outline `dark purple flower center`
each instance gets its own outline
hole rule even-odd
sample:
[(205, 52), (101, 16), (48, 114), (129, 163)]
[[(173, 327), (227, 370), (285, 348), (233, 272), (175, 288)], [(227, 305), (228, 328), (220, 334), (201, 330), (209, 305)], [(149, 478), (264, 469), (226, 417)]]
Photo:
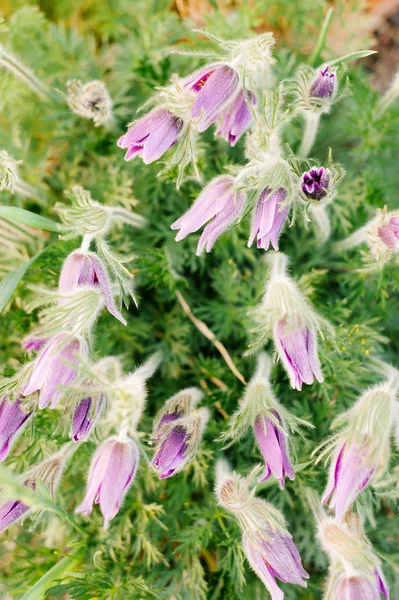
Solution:
[(314, 168), (309, 171), (304, 173), (302, 177), (302, 190), (305, 195), (309, 198), (315, 200), (320, 200), (324, 198), (327, 194), (330, 178), (328, 172), (322, 167), (318, 168)]

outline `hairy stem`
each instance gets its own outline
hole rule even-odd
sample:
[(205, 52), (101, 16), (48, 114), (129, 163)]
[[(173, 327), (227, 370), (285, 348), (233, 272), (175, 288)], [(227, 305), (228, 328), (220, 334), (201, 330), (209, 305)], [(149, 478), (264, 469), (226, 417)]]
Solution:
[(315, 141), (318, 129), (320, 118), (320, 114), (314, 112), (306, 111), (305, 120), (305, 129), (303, 137), (299, 151), (299, 157), (306, 158), (309, 154), (312, 148)]

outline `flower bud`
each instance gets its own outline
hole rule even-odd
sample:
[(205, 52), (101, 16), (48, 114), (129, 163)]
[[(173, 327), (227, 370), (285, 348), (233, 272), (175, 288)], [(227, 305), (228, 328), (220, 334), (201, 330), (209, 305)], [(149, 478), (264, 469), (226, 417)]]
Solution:
[(127, 150), (125, 157), (126, 161), (130, 160), (136, 156), (140, 156), (145, 164), (149, 164), (161, 158), (166, 151), (172, 146), (178, 142), (184, 123), (182, 119), (165, 108), (156, 108), (132, 124), (127, 133), (120, 137), (117, 143), (118, 147), (122, 148)]
[(332, 600), (380, 600), (380, 590), (376, 580), (374, 579), (370, 579), (362, 575), (354, 575), (352, 576), (344, 577), (340, 578), (332, 594)]
[(326, 68), (320, 70), (310, 86), (309, 95), (311, 99), (331, 100), (335, 94), (336, 90), (336, 77), (335, 73), (329, 72), (330, 68), (329, 66), (324, 67)]
[(166, 423), (158, 430), (153, 438), (153, 442), (156, 443), (155, 455), (152, 464), (157, 471), (161, 479), (168, 478), (185, 467), (193, 458), (199, 447), (204, 429), (209, 418), (209, 411), (205, 408), (201, 408), (186, 416)]
[(257, 247), (268, 251), (271, 242), (274, 249), (278, 251), (278, 239), (289, 211), (289, 206), (284, 204), (287, 194), (285, 188), (280, 188), (272, 194), (271, 188), (265, 188), (258, 199), (253, 212), (250, 237), (248, 243), (248, 247), (252, 246), (255, 237), (257, 237)]
[(70, 433), (70, 437), (75, 441), (81, 441), (87, 439), (100, 414), (104, 401), (104, 396), (100, 394), (93, 398), (92, 397), (88, 397), (81, 400), (76, 407), (72, 419), (72, 424)]
[[(248, 103), (248, 101), (243, 92), (241, 91), (224, 111), (220, 119), (220, 124), (215, 134), (220, 136), (228, 142), (233, 148), (241, 136), (245, 133), (252, 123), (253, 117), (251, 108)], [(256, 97), (252, 92), (248, 92), (248, 97), (249, 101), (252, 105), (256, 105)]]
[(210, 182), (205, 188), (189, 210), (180, 218), (171, 225), (172, 230), (180, 230), (176, 237), (176, 242), (184, 238), (189, 234), (196, 231), (206, 223), (210, 221), (205, 227), (198, 244), (196, 254), (200, 255), (205, 247), (207, 252), (210, 252), (217, 238), (231, 226), (237, 222), (242, 214), (245, 202), (245, 194), (242, 192), (235, 192), (234, 187), (234, 178), (226, 175), (222, 175)]
[(302, 176), (302, 190), (307, 199), (312, 200), (319, 201), (326, 197), (330, 181), (330, 175), (329, 170), (322, 167), (311, 168), (310, 172), (305, 172)]
[(21, 432), (33, 411), (27, 412), (23, 410), (21, 401), (17, 400), (10, 402), (5, 396), (0, 404), (0, 461), (5, 460), (8, 455), (11, 445), (16, 438)]
[(49, 404), (51, 408), (55, 408), (64, 392), (60, 387), (70, 385), (76, 376), (78, 366), (81, 355), (87, 355), (87, 346), (83, 339), (76, 337), (71, 337), (67, 334), (58, 334), (45, 345), (36, 359), (33, 370), (29, 380), (22, 393), (25, 397), (38, 391), (40, 392), (39, 401), (39, 408), (46, 408)]
[(105, 85), (102, 81), (96, 80), (91, 81), (85, 84), (78, 80), (74, 80), (67, 83), (69, 92), (66, 98), (67, 103), (70, 109), (76, 114), (85, 118), (93, 120), (95, 126), (97, 127), (112, 120), (112, 102)]
[(92, 510), (94, 502), (98, 503), (104, 519), (104, 529), (108, 529), (110, 521), (114, 518), (118, 511), (121, 503), (136, 474), (139, 458), (139, 451), (135, 442), (131, 440), (122, 442), (115, 438), (109, 438), (97, 449), (93, 456), (90, 469), (86, 494), (83, 501), (75, 511), (88, 516)]
[(270, 411), (275, 420), (273, 422), (267, 415), (257, 417), (254, 427), (256, 438), (258, 445), (266, 464), (266, 469), (261, 481), (265, 481), (273, 474), (280, 483), (280, 488), (284, 490), (285, 478), (287, 475), (292, 482), (295, 478), (294, 472), (288, 455), (286, 434), (282, 427), (282, 420), (276, 411)]
[(180, 391), (176, 394), (166, 401), (164, 405), (158, 413), (154, 421), (153, 434), (155, 437), (157, 432), (161, 429), (163, 425), (170, 423), (187, 415), (192, 412), (197, 404), (203, 396), (203, 392), (197, 388), (187, 388)]
[(399, 251), (399, 216), (394, 216), (388, 219), (388, 223), (379, 227), (378, 232), (379, 237), (386, 246), (388, 248), (392, 250)]

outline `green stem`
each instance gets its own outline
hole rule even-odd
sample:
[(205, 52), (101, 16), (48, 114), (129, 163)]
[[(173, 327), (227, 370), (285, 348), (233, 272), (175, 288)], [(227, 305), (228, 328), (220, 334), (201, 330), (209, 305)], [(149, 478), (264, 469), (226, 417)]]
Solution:
[(23, 596), (21, 600), (43, 600), (47, 590), (54, 581), (61, 578), (66, 572), (75, 568), (79, 564), (79, 560), (77, 556), (65, 556), (59, 561), (37, 581), (35, 585)]

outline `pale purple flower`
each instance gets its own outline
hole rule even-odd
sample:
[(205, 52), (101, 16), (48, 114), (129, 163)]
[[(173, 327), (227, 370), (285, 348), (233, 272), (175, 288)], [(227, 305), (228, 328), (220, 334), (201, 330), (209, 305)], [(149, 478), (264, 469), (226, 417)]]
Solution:
[[(83, 252), (78, 250), (73, 252), (66, 258), (60, 274), (58, 289), (61, 294), (67, 294), (71, 291), (79, 287), (86, 286), (100, 287), (104, 297), (106, 306), (109, 312), (126, 326), (126, 321), (117, 309), (115, 305), (111, 282), (110, 281), (105, 266), (97, 254), (93, 252)], [(66, 300), (61, 298), (60, 302), (61, 304)]]
[(376, 570), (374, 579), (367, 577), (364, 575), (355, 575), (341, 578), (338, 582), (333, 597), (337, 600), (380, 600), (380, 594), (383, 593), (388, 600), (389, 598), (389, 592)]
[(30, 378), (22, 393), (25, 397), (35, 392), (40, 391), (39, 404), (39, 408), (43, 408), (49, 405), (53, 409), (57, 404), (63, 392), (60, 386), (66, 386), (72, 383), (76, 375), (79, 358), (82, 353), (86, 354), (86, 346), (81, 339), (75, 337), (71, 337), (67, 334), (58, 334), (43, 348), (37, 358)]
[(184, 238), (189, 234), (198, 230), (206, 223), (210, 221), (206, 226), (200, 238), (197, 248), (197, 255), (200, 255), (204, 247), (208, 253), (218, 237), (237, 221), (242, 214), (245, 202), (245, 194), (242, 192), (235, 192), (234, 187), (234, 178), (227, 175), (223, 175), (218, 177), (208, 184), (189, 210), (175, 222), (170, 226), (174, 230), (180, 230), (175, 239), (179, 241)]
[(10, 448), (10, 446), (17, 434), (21, 432), (22, 428), (32, 413), (32, 411), (28, 412), (21, 408), (22, 403), (19, 399), (11, 403), (5, 396), (0, 404), (0, 461), (3, 461), (8, 455)]
[(290, 535), (286, 532), (269, 527), (262, 536), (258, 536), (253, 541), (251, 534), (243, 533), (243, 548), (249, 563), (256, 574), (264, 584), (270, 593), (272, 600), (283, 600), (284, 594), (277, 584), (276, 578), (283, 582), (295, 584), (306, 587), (305, 581), (309, 576), (302, 566), (300, 555)]
[(164, 108), (156, 108), (135, 122), (125, 135), (119, 138), (117, 144), (120, 148), (127, 149), (125, 160), (130, 160), (136, 156), (140, 156), (145, 164), (149, 164), (157, 160), (172, 146), (178, 141), (183, 125), (183, 120)]
[(185, 81), (185, 86), (188, 87), (196, 93), (196, 97), (193, 105), (191, 109), (191, 117), (195, 119), (199, 118), (197, 126), (200, 132), (206, 130), (217, 118), (225, 107), (234, 97), (237, 91), (239, 83), (239, 77), (237, 72), (232, 67), (222, 64), (216, 64), (200, 69), (189, 76)]
[[(95, 399), (89, 397), (82, 399), (75, 408), (72, 420), (72, 424), (70, 433), (70, 437), (75, 441), (79, 441), (87, 439), (102, 408), (104, 396), (100, 395)], [(94, 408), (92, 407), (94, 402)]]
[(187, 440), (188, 436), (185, 428), (182, 425), (178, 425), (172, 428), (167, 436), (161, 444), (154, 457), (152, 464), (157, 470), (161, 479), (167, 478), (173, 475), (177, 469), (181, 467), (185, 460), (186, 456), (186, 451), (188, 447)]
[(330, 179), (329, 170), (322, 167), (317, 168), (312, 168), (309, 172), (305, 172), (302, 176), (302, 190), (306, 197), (310, 199), (320, 201), (327, 195)]
[(289, 331), (286, 320), (282, 320), (277, 323), (275, 334), (275, 345), (284, 366), (290, 378), (291, 387), (300, 391), (303, 383), (312, 384), (315, 376), (319, 383), (323, 381), (317, 350), (317, 337), (315, 332), (305, 325)]
[(28, 510), (29, 512), (29, 507), (22, 502), (17, 500), (11, 500), (0, 506), (0, 532), (6, 529), (12, 524), (19, 520)]
[[(266, 469), (261, 481), (265, 481), (273, 474), (279, 482), (281, 489), (284, 489), (286, 475), (292, 482), (295, 478), (294, 472), (288, 455), (286, 435), (266, 414), (264, 417), (258, 416), (254, 425), (254, 431), (258, 445), (266, 464)], [(282, 420), (275, 410), (272, 410), (273, 415), (282, 427)]]
[(272, 194), (270, 188), (265, 188), (259, 197), (253, 212), (250, 235), (248, 243), (248, 247), (252, 246), (253, 242), (257, 237), (257, 247), (267, 251), (271, 242), (274, 249), (278, 251), (278, 240), (289, 210), (289, 206), (282, 206), (287, 194), (286, 190), (280, 188)]
[(27, 336), (21, 340), (21, 345), (24, 350), (28, 352), (35, 352), (39, 351), (48, 340), (48, 338), (36, 338), (32, 336)]
[[(221, 116), (221, 123), (215, 135), (219, 135), (233, 146), (234, 146), (240, 137), (244, 134), (251, 124), (253, 117), (252, 111), (244, 94), (241, 90), (232, 102), (225, 110)], [(248, 96), (249, 100), (252, 105), (256, 104), (256, 97), (252, 92), (248, 92)]]
[(322, 502), (324, 504), (330, 500), (330, 508), (334, 508), (337, 519), (343, 518), (346, 512), (353, 503), (358, 495), (367, 485), (375, 469), (375, 465), (371, 464), (367, 452), (367, 445), (359, 446), (355, 444), (350, 445), (343, 443), (338, 449), (331, 463), (330, 467), (329, 478)]
[(399, 250), (399, 217), (391, 217), (388, 224), (379, 227), (378, 232), (379, 237), (387, 247), (393, 250)]
[(335, 73), (329, 73), (329, 66), (325, 66), (324, 70), (320, 70), (319, 73), (313, 82), (310, 88), (310, 97), (325, 100), (331, 99), (334, 93), (336, 84), (335, 77)]
[(121, 503), (136, 473), (139, 459), (139, 453), (136, 443), (131, 440), (124, 442), (119, 441), (115, 438), (109, 438), (97, 449), (92, 459), (85, 498), (75, 512), (90, 515), (94, 502), (99, 504), (104, 520), (104, 528), (107, 529), (110, 521), (114, 518), (118, 511)]

